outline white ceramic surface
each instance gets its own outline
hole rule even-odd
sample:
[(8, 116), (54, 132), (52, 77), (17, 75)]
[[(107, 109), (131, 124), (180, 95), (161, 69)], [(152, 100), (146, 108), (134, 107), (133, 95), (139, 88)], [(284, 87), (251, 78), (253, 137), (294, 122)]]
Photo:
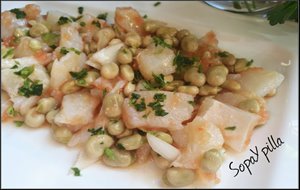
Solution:
[[(268, 101), (268, 108), (270, 115), (270, 119), (266, 125), (255, 130), (249, 148), (243, 153), (234, 156), (228, 155), (227, 159), (219, 172), (222, 181), (215, 188), (271, 188), (298, 187), (298, 78), (299, 74), (298, 51), (298, 24), (290, 22), (283, 25), (270, 26), (266, 20), (255, 17), (250, 17), (214, 9), (203, 3), (197, 1), (191, 2), (162, 2), (157, 8), (152, 5), (156, 2), (36, 2), (40, 5), (44, 13), (49, 10), (58, 10), (77, 15), (77, 6), (85, 6), (85, 11), (94, 14), (109, 12), (109, 20), (112, 21), (115, 7), (120, 6), (131, 6), (137, 9), (142, 15), (147, 14), (150, 18), (162, 20), (178, 28), (187, 28), (199, 37), (213, 29), (217, 34), (220, 47), (233, 53), (239, 57), (244, 57), (255, 60), (253, 64), (281, 72), (286, 78), (278, 90), (278, 95)], [(51, 138), (49, 129), (30, 129), (25, 127), (17, 128), (12, 124), (2, 124), (1, 131), (1, 162), (1, 186), (5, 188), (20, 188), (24, 187), (39, 188), (44, 187), (53, 188), (57, 187), (82, 188), (111, 188), (115, 187), (124, 188), (144, 188), (149, 187), (156, 188), (160, 187), (160, 180), (161, 172), (151, 163), (138, 167), (127, 169), (113, 169), (97, 164), (82, 171), (82, 177), (75, 177), (69, 174), (69, 170), (75, 160), (78, 149), (69, 149), (55, 142)], [(275, 139), (280, 138), (285, 144), (268, 154), (270, 162), (269, 164), (261, 151), (257, 162), (250, 166), (252, 175), (247, 171), (240, 173), (237, 177), (233, 177), (236, 172), (229, 169), (229, 162), (234, 161), (233, 166), (237, 166), (252, 155), (249, 149), (255, 149), (255, 145), (259, 150), (266, 146), (267, 139), (271, 134)], [(6, 2), (1, 2), (2, 6), (1, 11), (23, 6), (29, 2)], [(291, 61), (289, 66), (283, 66), (282, 62), (287, 63)]]

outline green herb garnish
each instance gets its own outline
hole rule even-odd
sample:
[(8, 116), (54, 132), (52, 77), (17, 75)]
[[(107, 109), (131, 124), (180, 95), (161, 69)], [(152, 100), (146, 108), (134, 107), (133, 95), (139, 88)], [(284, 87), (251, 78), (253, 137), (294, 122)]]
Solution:
[(143, 17), (145, 19), (149, 18), (147, 17), (149, 16), (145, 14)]
[(161, 3), (162, 2), (157, 2), (153, 5), (156, 7), (160, 5)]
[(60, 38), (60, 35), (55, 33), (49, 32), (50, 33), (45, 33), (41, 35), (41, 37), (43, 41), (44, 42), (49, 46), (57, 46), (59, 42)]
[(71, 51), (75, 52), (77, 55), (80, 55), (81, 52), (78, 50), (74, 48), (68, 48), (68, 49), (64, 47), (63, 46), (60, 50), (60, 53), (64, 55), (65, 55)]
[(232, 131), (236, 129), (236, 126), (228, 126), (230, 127), (225, 127), (225, 130), (231, 130)]
[(158, 75), (152, 74), (153, 78), (154, 78), (154, 82), (152, 84), (150, 81), (146, 81), (146, 79), (143, 83), (144, 88), (148, 90), (152, 90), (159, 89), (163, 88), (166, 84), (166, 82), (164, 80), (164, 75), (160, 74)]
[(166, 101), (166, 95), (162, 93), (156, 93), (153, 98), (155, 99), (153, 100), (156, 100), (158, 102), (164, 102), (165, 99)]
[(60, 49), (60, 53), (64, 55), (66, 55), (69, 51), (64, 47), (63, 47)]
[(229, 53), (225, 51), (221, 52), (218, 52), (217, 55), (221, 57), (228, 57)]
[(28, 78), (24, 81), (22, 88), (21, 86), (18, 90), (18, 94), (22, 96), (24, 96), (28, 98), (28, 97), (36, 95), (39, 96), (42, 94), (43, 88), (43, 84), (39, 84), (39, 81), (34, 81), (34, 82)]
[(141, 96), (139, 94), (133, 93), (131, 95), (130, 102), (129, 100), (130, 105), (134, 106), (135, 110), (140, 112), (145, 110), (146, 108), (145, 99), (143, 98), (140, 99)]
[(139, 70), (134, 70), (134, 78), (132, 82), (133, 84), (137, 84), (140, 80), (143, 80), (143, 76), (141, 74)]
[(73, 20), (72, 19), (67, 17), (61, 16), (58, 21), (57, 23), (60, 25), (62, 25), (67, 23), (71, 23)]
[(17, 19), (22, 19), (26, 17), (26, 16), (25, 12), (20, 10), (21, 9), (14, 8), (16, 9), (12, 9), (9, 11), (15, 14)]
[(125, 148), (122, 144), (118, 143), (117, 142), (116, 147), (121, 150), (125, 150)]
[(162, 39), (156, 36), (154, 36), (153, 38), (152, 36), (153, 42), (154, 40), (155, 46), (161, 45), (159, 46), (170, 48), (171, 50), (172, 46), (168, 44)]
[(94, 21), (96, 20), (92, 21), (92, 24), (99, 28), (101, 28), (101, 25), (99, 21)]
[(298, 22), (298, 1), (289, 1), (279, 4), (267, 13), (267, 18), (269, 21), (270, 25), (282, 24), (287, 20), (294, 20)]
[(102, 98), (106, 96), (105, 95), (107, 94), (107, 89), (104, 89), (102, 92)]
[(17, 61), (15, 61), (16, 64), (12, 67), (9, 69), (15, 69), (19, 67), (20, 65), (21, 64)]
[(198, 69), (198, 73), (202, 73), (203, 71), (202, 64), (199, 64)]
[(195, 106), (197, 104), (193, 101), (189, 101), (187, 102), (193, 106)]
[(83, 68), (85, 69), (80, 70), (82, 71), (76, 72), (71, 72), (73, 71), (69, 72), (73, 79), (76, 80), (80, 80), (84, 79), (87, 75), (87, 69)]
[(74, 48), (69, 48), (69, 51), (73, 51), (74, 52), (78, 55), (82, 54), (80, 53), (82, 52)]
[(84, 27), (86, 24), (85, 22), (80, 22), (80, 26)]
[(143, 81), (143, 83), (142, 84), (145, 89), (150, 90), (155, 90), (155, 87), (148, 81)]
[(78, 7), (78, 13), (81, 14), (83, 13), (84, 9), (83, 7)]
[(88, 132), (92, 133), (91, 134), (91, 136), (100, 135), (105, 134), (104, 128), (102, 127), (101, 127), (97, 129), (94, 128), (88, 129)]
[(136, 102), (141, 96), (139, 94), (133, 93), (131, 95), (130, 102), (131, 104), (136, 103)]
[(105, 148), (104, 151), (105, 157), (106, 155), (109, 159), (114, 160), (116, 159), (115, 154), (113, 150), (109, 148)]
[(145, 110), (146, 108), (145, 99), (143, 98), (141, 98), (140, 103), (137, 103), (137, 101), (134, 105), (135, 109), (140, 112)]
[(155, 85), (154, 83), (155, 87), (159, 88), (163, 88), (166, 84), (164, 80), (164, 75), (160, 74), (158, 75), (152, 74), (153, 78), (154, 76)]
[(137, 133), (141, 135), (142, 136), (146, 136), (147, 132), (143, 131), (144, 130), (137, 129)]
[(177, 66), (176, 67), (176, 71), (181, 72), (181, 71), (190, 67), (193, 66), (196, 60), (196, 58), (191, 58), (184, 56), (178, 52), (173, 61), (173, 65)]
[(15, 110), (13, 106), (9, 106), (6, 112), (8, 116), (12, 117), (16, 116), (17, 112)]
[(0, 56), (4, 59), (9, 58), (13, 58), (14, 54), (14, 48), (8, 48), (3, 51), (4, 52), (1, 51), (2, 56)]
[(251, 60), (247, 62), (246, 66), (249, 67), (253, 64), (254, 61), (251, 59)]
[(73, 170), (74, 176), (81, 176), (80, 171), (77, 167), (72, 167), (74, 168), (70, 168)]
[(99, 14), (97, 17), (98, 19), (107, 20), (108, 13), (107, 12), (105, 13)]
[(34, 65), (31, 66), (22, 68), (21, 70), (14, 72), (14, 74), (15, 74), (22, 77), (24, 79), (25, 79), (34, 72)]
[(14, 122), (16, 126), (17, 127), (21, 127), (24, 123), (24, 121), (19, 121), (18, 120), (14, 121)]
[(156, 93), (153, 97), (153, 98), (155, 101), (148, 104), (147, 106), (152, 108), (155, 112), (155, 115), (158, 116), (164, 116), (168, 114), (169, 113), (162, 109), (163, 105), (161, 103), (166, 99), (166, 95), (161, 93)]

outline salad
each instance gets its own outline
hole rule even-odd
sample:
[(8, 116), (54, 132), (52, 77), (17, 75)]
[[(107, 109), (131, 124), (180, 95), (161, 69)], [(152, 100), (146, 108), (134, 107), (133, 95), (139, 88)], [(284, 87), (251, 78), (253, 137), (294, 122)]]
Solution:
[(248, 147), (254, 129), (268, 122), (269, 115), (266, 106), (266, 100), (274, 95), (285, 77), (280, 73), (253, 66), (254, 61), (237, 57), (231, 53), (218, 47), (218, 41), (215, 33), (211, 31), (199, 37), (186, 29), (173, 27), (164, 22), (151, 19), (147, 15), (143, 16), (132, 7), (116, 7), (113, 24), (107, 21), (108, 13), (102, 13), (96, 16), (86, 13), (83, 7), (78, 7), (77, 17), (58, 11), (48, 11), (46, 15), (42, 15), (39, 5), (29, 4), (24, 7), (1, 12), (1, 122), (13, 121), (17, 127), (24, 126), (34, 128), (46, 127), (52, 130), (53, 139), (66, 146), (79, 149), (78, 157), (71, 170), (75, 176), (80, 176), (81, 170), (99, 162), (115, 169), (128, 167), (152, 161), (163, 173), (160, 180), (169, 186), (180, 187), (199, 182), (203, 184), (218, 184), (218, 171), (225, 159), (226, 151), (242, 152)]

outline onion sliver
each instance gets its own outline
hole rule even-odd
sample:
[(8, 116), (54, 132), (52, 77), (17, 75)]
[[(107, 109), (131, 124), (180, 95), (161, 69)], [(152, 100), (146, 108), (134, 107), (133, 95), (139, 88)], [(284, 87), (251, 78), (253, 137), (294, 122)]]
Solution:
[(150, 146), (153, 150), (154, 151), (166, 159), (170, 161), (173, 161), (179, 156), (180, 152), (178, 149), (164, 141), (156, 137), (155, 136), (148, 133), (147, 134), (147, 139)]

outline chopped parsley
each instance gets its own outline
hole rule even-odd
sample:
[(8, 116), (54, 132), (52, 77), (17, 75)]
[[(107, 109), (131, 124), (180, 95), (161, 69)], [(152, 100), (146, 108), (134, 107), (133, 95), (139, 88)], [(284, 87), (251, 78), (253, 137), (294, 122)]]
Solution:
[(216, 54), (220, 57), (228, 57), (229, 53), (225, 51), (221, 52), (219, 52)]
[(105, 13), (99, 14), (97, 17), (98, 19), (107, 20), (108, 13), (107, 12)]
[(162, 93), (156, 93), (153, 97), (153, 98), (155, 101), (148, 104), (147, 106), (152, 108), (155, 112), (155, 115), (158, 116), (164, 116), (168, 114), (169, 113), (162, 109), (163, 105), (161, 103), (162, 101), (163, 103), (166, 98), (166, 95)]
[(193, 106), (195, 106), (196, 105), (194, 101), (189, 101), (187, 102)]
[(178, 53), (177, 54), (174, 59), (173, 61), (173, 65), (177, 66), (176, 67), (176, 71), (180, 71), (179, 72), (192, 66), (193, 66), (196, 60), (196, 58), (191, 58), (181, 55), (183, 54)]
[(143, 97), (140, 102), (141, 103), (137, 103), (133, 104), (136, 110), (140, 112), (145, 110), (146, 108), (145, 100)]
[(106, 97), (105, 96), (107, 93), (107, 89), (104, 89), (102, 92), (102, 97)]
[[(161, 103), (166, 99), (166, 95), (162, 93), (156, 93), (153, 97), (154, 101), (147, 104), (148, 107), (152, 108), (152, 109), (155, 113), (156, 116), (164, 116), (168, 114), (164, 109), (163, 111), (163, 106)], [(135, 110), (139, 112), (147, 110), (146, 109), (146, 107), (145, 98), (141, 98), (140, 94), (132, 93), (130, 99), (130, 105), (134, 106)], [(148, 113), (146, 113), (141, 117), (146, 118), (147, 118), (150, 113), (149, 111)]]
[(78, 50), (74, 48), (68, 48), (68, 49), (64, 47), (63, 46), (60, 50), (60, 53), (64, 55), (65, 55), (71, 51), (75, 52), (77, 55), (80, 55), (81, 52)]
[(155, 44), (155, 46), (158, 46), (159, 45), (163, 47), (172, 48), (172, 46), (168, 44), (162, 39), (156, 36), (152, 37), (152, 38)]
[(16, 116), (17, 112), (15, 110), (13, 106), (9, 106), (6, 112), (8, 116), (12, 117)]
[(143, 84), (144, 88), (148, 90), (152, 90), (159, 89), (163, 88), (166, 84), (166, 82), (164, 80), (164, 75), (160, 74), (158, 75), (152, 74), (152, 75), (154, 78), (154, 82), (152, 83), (148, 81), (144, 81)]
[(14, 8), (16, 9), (12, 9), (9, 11), (15, 14), (17, 19), (22, 19), (26, 17), (26, 16), (25, 12), (20, 10), (21, 9)]
[(22, 88), (21, 86), (18, 90), (18, 94), (22, 96), (24, 96), (28, 98), (28, 97), (36, 95), (39, 96), (42, 94), (43, 88), (43, 84), (39, 84), (39, 81), (33, 81), (28, 78), (24, 81)]
[(24, 123), (24, 121), (21, 121), (18, 120), (14, 121), (14, 122), (16, 126), (17, 127), (21, 127)]
[(141, 135), (142, 136), (146, 136), (147, 133), (145, 131), (138, 129), (137, 128), (137, 133)]
[(74, 176), (81, 176), (80, 171), (77, 167), (72, 167), (74, 168), (71, 168), (74, 174)]
[(153, 85), (148, 81), (143, 81), (143, 83), (142, 84), (145, 89), (150, 90), (155, 90), (155, 86), (154, 88)]
[(202, 64), (199, 64), (198, 69), (198, 73), (202, 73), (203, 71)]
[(155, 99), (153, 100), (156, 100), (158, 102), (164, 102), (165, 98), (166, 100), (166, 95), (162, 93), (156, 93), (153, 98)]
[(122, 144), (118, 143), (117, 142), (116, 147), (121, 150), (125, 150), (125, 148)]
[(92, 24), (99, 28), (101, 28), (101, 25), (99, 21), (94, 21), (96, 20), (92, 21)]
[(43, 41), (44, 42), (49, 46), (57, 46), (59, 42), (60, 38), (60, 35), (55, 33), (49, 32), (50, 33), (45, 33), (41, 35), (41, 37)]
[(155, 115), (158, 116), (164, 116), (168, 114), (169, 113), (164, 110), (160, 108), (155, 110)]
[(166, 84), (164, 80), (164, 75), (160, 74), (158, 75), (152, 74), (153, 78), (154, 76), (155, 85), (154, 83), (155, 87), (159, 88), (163, 88)]
[(20, 65), (21, 64), (17, 61), (15, 61), (16, 64), (12, 67), (9, 69), (15, 69), (19, 67)]
[(226, 129), (224, 130), (231, 130), (232, 131), (236, 129), (236, 126), (229, 126), (224, 128)]
[(104, 128), (102, 127), (101, 127), (97, 129), (94, 128), (88, 129), (88, 132), (92, 133), (91, 134), (91, 136), (100, 135), (105, 134)]
[(84, 9), (83, 7), (78, 7), (78, 13), (81, 14), (83, 13)]
[(67, 23), (71, 23), (73, 20), (72, 19), (67, 17), (61, 16), (58, 21), (57, 23), (60, 25), (63, 25)]
[(139, 94), (133, 93), (131, 94), (130, 103), (135, 103), (141, 96)]
[(130, 101), (130, 105), (134, 106), (135, 110), (140, 112), (145, 110), (146, 108), (145, 99), (143, 98), (140, 99), (141, 96), (139, 94), (133, 93), (131, 95)]
[(133, 84), (137, 84), (140, 80), (143, 80), (143, 76), (141, 74), (139, 70), (134, 70), (134, 78), (132, 82)]
[(145, 19), (149, 18), (147, 17), (149, 16), (145, 14), (143, 17)]
[(81, 14), (80, 16), (76, 17), (70, 17), (70, 19), (74, 22), (75, 22), (83, 17)]
[(80, 26), (84, 27), (86, 24), (85, 22), (80, 22)]
[(60, 49), (60, 53), (64, 55), (66, 55), (69, 51), (64, 47), (63, 47)]
[(153, 6), (157, 7), (158, 6), (162, 3), (160, 2), (156, 2)]
[(106, 155), (109, 159), (114, 160), (116, 159), (115, 154), (113, 150), (109, 148), (105, 148), (104, 151), (105, 157)]
[(25, 67), (18, 71), (14, 72), (14, 74), (15, 74), (22, 77), (24, 79), (28, 78), (28, 76), (32, 74), (34, 71), (34, 65), (26, 67)]
[(87, 69), (83, 68), (85, 69), (80, 70), (82, 71), (76, 72), (71, 72), (73, 71), (69, 72), (73, 79), (75, 80), (79, 80), (84, 79), (87, 75)]
[(9, 58), (13, 58), (14, 54), (14, 48), (8, 48), (3, 51), (1, 49), (1, 52), (2, 56), (0, 56), (4, 59)]
[(247, 62), (246, 66), (249, 67), (253, 64), (253, 63), (254, 62), (252, 58), (251, 60)]

